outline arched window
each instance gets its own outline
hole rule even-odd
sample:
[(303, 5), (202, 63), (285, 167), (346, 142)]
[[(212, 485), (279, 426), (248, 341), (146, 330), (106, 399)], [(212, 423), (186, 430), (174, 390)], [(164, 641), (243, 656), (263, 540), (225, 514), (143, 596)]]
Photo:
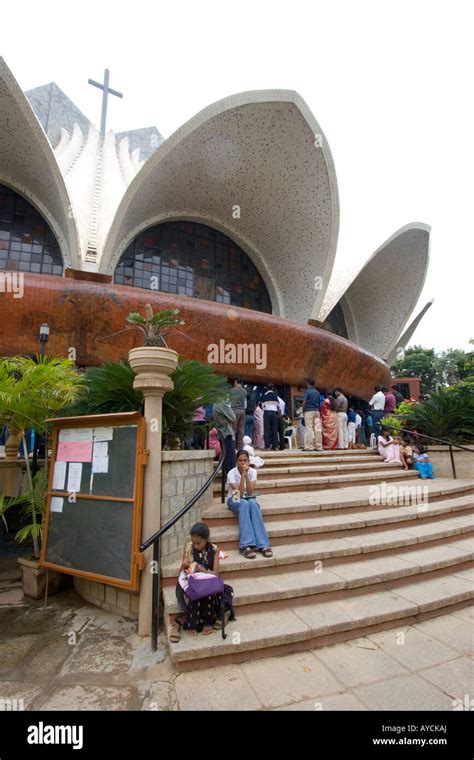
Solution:
[(116, 268), (114, 276), (115, 283), (155, 290), (233, 305), (270, 313), (272, 312), (270, 297), (264, 282), (252, 261), (242, 249), (226, 235), (200, 223), (181, 221), (174, 221), (161, 224), (144, 231), (127, 247)]
[(60, 248), (52, 230), (38, 211), (26, 200), (8, 187), (0, 185), (0, 270), (8, 270), (57, 275), (63, 275), (63, 263)]

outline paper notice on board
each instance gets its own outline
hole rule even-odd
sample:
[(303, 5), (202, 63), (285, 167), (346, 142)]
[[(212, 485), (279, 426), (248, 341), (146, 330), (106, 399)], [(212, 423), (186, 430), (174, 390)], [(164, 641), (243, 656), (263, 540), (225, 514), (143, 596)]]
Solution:
[(103, 427), (99, 428), (94, 428), (94, 441), (108, 441), (113, 439), (113, 427)]
[(50, 508), (51, 512), (56, 512), (61, 513), (63, 510), (64, 497), (52, 497), (51, 499)]
[(94, 459), (108, 456), (108, 441), (94, 441), (93, 457)]
[(59, 431), (59, 435), (58, 440), (60, 442), (69, 442), (73, 440), (74, 440), (73, 435), (76, 432), (75, 429), (69, 428), (71, 429), (63, 429)]
[(103, 473), (108, 473), (109, 456), (104, 456), (102, 457), (94, 457), (92, 465), (92, 471), (94, 474)]
[(81, 488), (82, 467), (82, 463), (70, 463), (68, 476), (67, 491), (70, 493), (76, 493), (80, 492)]
[(93, 439), (93, 428), (70, 428), (68, 429), (64, 429), (59, 431), (59, 442), (91, 442)]
[(54, 470), (52, 488), (53, 490), (64, 491), (65, 489), (65, 483), (66, 475), (67, 463), (63, 461), (58, 461), (55, 463)]
[(92, 462), (92, 442), (63, 442), (58, 443), (56, 458), (57, 461), (68, 462)]

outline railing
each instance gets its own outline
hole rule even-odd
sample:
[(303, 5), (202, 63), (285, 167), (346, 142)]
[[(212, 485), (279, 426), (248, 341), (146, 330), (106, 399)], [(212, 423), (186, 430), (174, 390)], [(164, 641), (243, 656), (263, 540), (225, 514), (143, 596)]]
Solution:
[(156, 651), (160, 611), (161, 577), (161, 570), (160, 566), (161, 558), (161, 537), (180, 520), (194, 505), (203, 495), (212, 484), (216, 478), (218, 473), (222, 470), (221, 500), (223, 504), (225, 500), (225, 477), (224, 466), (226, 455), (226, 450), (225, 441), (220, 432), (218, 433), (221, 446), (221, 455), (213, 473), (206, 482), (185, 506), (154, 534), (140, 545), (139, 549), (142, 553), (153, 544), (153, 561), (152, 600), (151, 644), (152, 651)]
[(453, 479), (457, 479), (453, 453), (452, 449), (455, 448), (464, 450), (469, 452), (474, 453), (474, 450), (462, 445), (449, 440), (436, 438), (419, 432), (415, 430), (411, 430), (403, 428), (398, 428), (392, 425), (383, 423), (383, 417), (379, 422), (380, 428), (389, 428), (393, 430), (396, 430), (401, 433), (407, 433), (414, 438), (418, 437), (433, 441), (440, 444), (449, 446), (449, 450), (453, 475)]

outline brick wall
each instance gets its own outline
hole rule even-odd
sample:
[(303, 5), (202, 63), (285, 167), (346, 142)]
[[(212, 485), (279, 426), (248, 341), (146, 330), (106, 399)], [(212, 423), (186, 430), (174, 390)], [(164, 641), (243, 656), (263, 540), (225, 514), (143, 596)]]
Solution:
[[(163, 525), (179, 511), (203, 485), (212, 473), (214, 456), (214, 451), (170, 451), (162, 453), (162, 485), (161, 524)], [(200, 520), (204, 508), (212, 502), (212, 489), (208, 489), (205, 494), (178, 523), (166, 533), (162, 540), (162, 558), (168, 558), (182, 553), (185, 541), (188, 540), (190, 527)]]

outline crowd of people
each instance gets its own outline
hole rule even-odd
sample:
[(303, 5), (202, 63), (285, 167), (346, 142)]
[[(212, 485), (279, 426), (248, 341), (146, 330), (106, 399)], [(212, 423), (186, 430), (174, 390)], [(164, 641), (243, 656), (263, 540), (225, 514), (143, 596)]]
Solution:
[[(399, 446), (400, 452), (394, 460), (394, 449), (387, 445), (386, 437), (382, 429), (384, 417), (390, 416), (404, 399), (397, 385), (389, 388), (377, 385), (369, 402), (347, 397), (341, 387), (327, 387), (324, 393), (317, 389), (314, 378), (309, 378), (299, 388), (298, 402), (294, 411), (294, 422), (287, 416), (285, 403), (272, 383), (268, 384), (258, 400), (251, 400), (241, 380), (237, 378), (231, 381), (227, 400), (206, 408), (202, 406), (196, 409), (193, 424), (194, 429), (190, 445), (194, 448), (214, 448), (217, 457), (221, 454), (220, 432), (225, 442), (229, 470), (235, 466), (236, 452), (251, 448), (251, 457), (256, 458), (255, 450), (283, 450), (286, 446), (286, 438), (292, 438), (296, 430), (296, 442), (300, 449), (305, 451), (344, 450), (354, 448), (377, 448), (385, 460), (399, 462), (400, 466), (414, 466), (414, 462), (406, 463), (403, 454), (403, 447), (407, 442), (395, 441), (391, 445)], [(261, 466), (263, 460), (258, 457)]]

